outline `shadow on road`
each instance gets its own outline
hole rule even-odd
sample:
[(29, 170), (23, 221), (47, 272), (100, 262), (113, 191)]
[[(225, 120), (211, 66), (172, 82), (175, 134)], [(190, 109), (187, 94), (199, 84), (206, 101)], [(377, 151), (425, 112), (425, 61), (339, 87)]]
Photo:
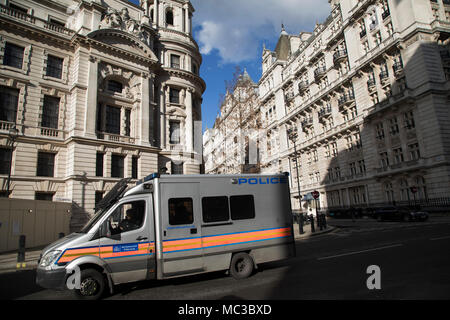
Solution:
[(31, 294), (44, 290), (36, 284), (36, 270), (26, 270), (24, 271), (19, 271), (10, 273), (6, 273), (0, 274), (0, 300), (13, 300)]

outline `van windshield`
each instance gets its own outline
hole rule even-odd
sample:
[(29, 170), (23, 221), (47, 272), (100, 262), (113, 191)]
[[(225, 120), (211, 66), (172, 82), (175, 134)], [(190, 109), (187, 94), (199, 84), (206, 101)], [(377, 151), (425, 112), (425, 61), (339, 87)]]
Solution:
[(119, 198), (124, 194), (128, 187), (128, 183), (130, 182), (131, 178), (123, 178), (116, 184), (94, 208), (96, 211), (94, 215), (88, 222), (79, 232), (82, 233), (87, 233), (91, 228), (108, 210), (114, 203), (116, 203)]
[(94, 215), (88, 222), (79, 232), (80, 233), (87, 233), (92, 227), (95, 224), (101, 219), (108, 210), (110, 208), (105, 208), (97, 211)]

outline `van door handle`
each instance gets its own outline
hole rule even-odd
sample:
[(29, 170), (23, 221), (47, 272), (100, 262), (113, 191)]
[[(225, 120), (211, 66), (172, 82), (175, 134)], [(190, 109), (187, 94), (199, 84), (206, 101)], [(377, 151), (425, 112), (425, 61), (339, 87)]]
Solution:
[(149, 238), (140, 236), (137, 238), (135, 239), (138, 241), (146, 240)]
[(197, 234), (197, 228), (192, 228), (191, 230), (190, 228), (190, 233), (193, 234)]

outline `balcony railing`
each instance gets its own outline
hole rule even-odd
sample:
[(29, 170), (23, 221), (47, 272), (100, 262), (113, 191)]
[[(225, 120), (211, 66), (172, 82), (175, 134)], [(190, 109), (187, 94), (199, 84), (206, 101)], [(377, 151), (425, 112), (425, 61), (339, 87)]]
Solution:
[(333, 59), (335, 65), (347, 57), (347, 51), (345, 50), (337, 50), (333, 55)]
[(332, 108), (330, 107), (324, 107), (326, 108), (321, 108), (318, 112), (318, 117), (321, 118), (331, 115), (332, 111)]
[(326, 75), (326, 69), (323, 65), (322, 67), (319, 67), (314, 70), (314, 76), (316, 81), (320, 79)]
[(403, 70), (403, 64), (400, 62), (398, 61), (394, 63), (393, 68), (395, 74), (401, 73)]
[(353, 102), (355, 98), (353, 92), (350, 92), (342, 95), (338, 99), (338, 103), (339, 107), (341, 107), (348, 104)]
[(120, 135), (103, 132), (97, 132), (97, 138), (103, 140), (111, 141), (113, 142), (130, 143), (134, 144), (136, 139), (128, 136), (122, 136)]
[(373, 89), (376, 85), (376, 81), (375, 78), (369, 78), (368, 82), (367, 80), (367, 85), (369, 90)]
[(308, 89), (309, 85), (306, 81), (300, 81), (298, 85), (299, 92), (303, 92)]
[(381, 71), (379, 76), (381, 81), (383, 81), (389, 78), (389, 74), (387, 70), (382, 70), (384, 71)]
[(285, 94), (285, 99), (288, 103), (289, 102), (295, 98), (293, 97), (295, 97), (293, 92), (289, 92)]
[(382, 12), (382, 19), (384, 20), (388, 17), (390, 16), (390, 11), (391, 10), (387, 9), (386, 10)]
[(22, 21), (48, 30), (53, 33), (62, 34), (68, 36), (72, 36), (75, 32), (72, 30), (60, 25), (52, 23), (43, 19), (38, 18), (18, 10), (9, 7), (4, 5), (0, 4), (0, 14), (6, 15), (15, 19), (21, 20)]
[(309, 118), (307, 118), (301, 121), (302, 128), (303, 127), (308, 127), (312, 125), (313, 125), (313, 118), (311, 117)]

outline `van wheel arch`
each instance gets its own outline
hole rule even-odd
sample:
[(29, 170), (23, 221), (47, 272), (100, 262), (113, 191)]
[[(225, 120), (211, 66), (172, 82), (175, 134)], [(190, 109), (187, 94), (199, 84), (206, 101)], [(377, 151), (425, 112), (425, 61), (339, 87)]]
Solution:
[(87, 263), (83, 264), (79, 265), (80, 270), (93, 269), (97, 271), (104, 277), (105, 281), (105, 282), (109, 288), (109, 290), (110, 294), (114, 294), (113, 293), (114, 284), (110, 275), (107, 269), (104, 267), (97, 264), (91, 263)]

